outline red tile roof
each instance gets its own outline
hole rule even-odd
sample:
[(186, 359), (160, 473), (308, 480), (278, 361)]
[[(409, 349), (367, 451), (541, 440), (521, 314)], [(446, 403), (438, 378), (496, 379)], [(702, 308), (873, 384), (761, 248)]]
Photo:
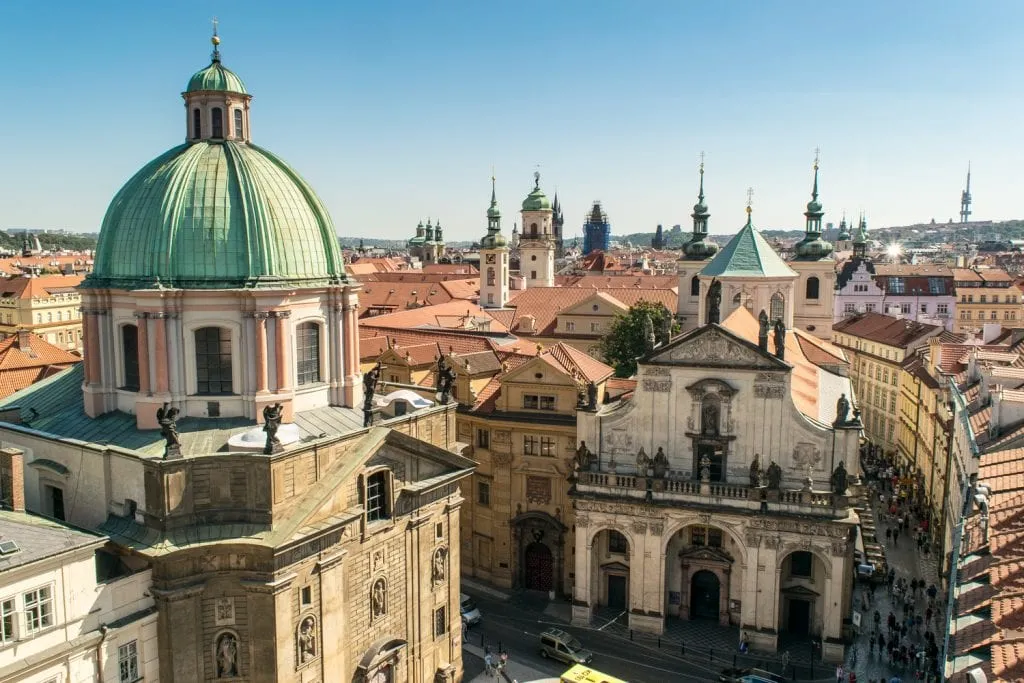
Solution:
[(42, 379), (82, 361), (81, 357), (53, 345), (32, 333), (23, 332), (0, 341), (0, 399), (8, 396)]
[(451, 329), (479, 330), (493, 332), (507, 332), (508, 328), (475, 303), (463, 300), (450, 300), (446, 302), (361, 319), (360, 324), (368, 326), (381, 326), (407, 328), (433, 327)]
[(936, 335), (943, 331), (942, 327), (894, 317), (874, 312), (865, 312), (843, 319), (833, 325), (833, 331), (847, 334), (878, 343), (905, 349), (912, 344), (927, 337)]
[(43, 275), (41, 276), (20, 276), (7, 279), (0, 279), (0, 298), (13, 298), (17, 299), (44, 298), (55, 294), (68, 292), (78, 287), (84, 279), (84, 275)]
[[(662, 304), (671, 311), (677, 310), (678, 297), (675, 291), (665, 289), (605, 288), (533, 287), (521, 291), (508, 303), (508, 307), (515, 309), (512, 330), (520, 334), (530, 334), (534, 336), (550, 336), (554, 334), (558, 313), (581, 302), (599, 292), (611, 297), (627, 308), (644, 301)], [(521, 320), (523, 315), (532, 315), (535, 319), (535, 332), (531, 333), (524, 332), (521, 328)]]

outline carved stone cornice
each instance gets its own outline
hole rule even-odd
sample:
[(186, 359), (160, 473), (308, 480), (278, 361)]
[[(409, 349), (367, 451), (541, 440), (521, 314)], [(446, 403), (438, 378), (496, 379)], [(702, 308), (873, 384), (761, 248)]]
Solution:
[(277, 594), (289, 588), (298, 576), (297, 574), (293, 573), (284, 576), (276, 580), (264, 582), (255, 580), (243, 580), (239, 582), (246, 592), (269, 594)]
[(205, 590), (205, 584), (195, 584), (174, 589), (159, 589), (152, 587), (150, 591), (156, 601), (158, 601), (170, 603), (192, 598), (201, 595)]
[(142, 320), (151, 317), (151, 313), (144, 311), (137, 311), (133, 313), (134, 318)]
[(275, 310), (269, 312), (268, 315), (273, 318), (289, 318), (293, 312), (289, 310)]

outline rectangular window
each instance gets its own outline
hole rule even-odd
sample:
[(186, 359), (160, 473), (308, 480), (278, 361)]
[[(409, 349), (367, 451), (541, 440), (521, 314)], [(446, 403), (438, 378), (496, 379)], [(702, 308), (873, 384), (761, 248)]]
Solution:
[(542, 437), (540, 440), (541, 456), (555, 456), (555, 439), (552, 437)]
[(47, 586), (24, 593), (25, 617), (27, 633), (34, 633), (47, 628), (53, 625), (53, 615), (52, 592), (51, 587)]
[(538, 441), (537, 437), (528, 435), (523, 437), (523, 453), (526, 455), (537, 455)]
[(697, 526), (691, 528), (691, 545), (715, 547), (720, 548), (722, 545), (722, 531), (718, 529)]
[(987, 303), (987, 295), (983, 294), (981, 294), (980, 297), (980, 303)]
[(567, 332), (574, 332), (575, 330), (575, 322), (571, 321), (567, 321), (565, 324), (565, 328)]
[(992, 297), (992, 303), (999, 303), (999, 295), (997, 294), (993, 294)]
[(477, 430), (477, 446), (481, 448), (489, 448), (489, 430), (481, 428)]
[[(140, 385), (138, 336), (138, 327), (134, 325), (124, 325), (122, 329), (122, 347), (124, 375), (123, 380), (123, 389), (130, 391), (139, 391)], [(148, 322), (144, 318), (141, 322), (144, 324)]]
[(300, 594), (300, 598), (301, 606), (304, 607), (310, 606), (312, 603), (312, 586), (305, 586), (301, 588)]
[(876, 308), (876, 307), (875, 303), (866, 303), (865, 306), (865, 311), (868, 312), (875, 312)]
[(927, 314), (928, 312), (928, 305), (926, 304), (920, 304), (919, 309), (919, 313), (923, 314)]
[(239, 139), (244, 138), (243, 121), (243, 114), (241, 109), (235, 109), (233, 113), (234, 119), (234, 136)]
[(990, 320), (997, 320), (997, 311), (991, 311), (990, 314)]
[(387, 489), (386, 476), (384, 472), (376, 472), (368, 478), (366, 489), (367, 513), (367, 520), (371, 522), (386, 519), (388, 515), (386, 495)]
[(618, 532), (609, 532), (608, 543), (608, 550), (609, 554), (628, 554), (629, 549), (627, 540), (623, 534)]
[(895, 414), (897, 405), (896, 392), (890, 392), (890, 402), (889, 409), (891, 414)]
[(854, 303), (848, 303), (850, 302), (844, 304), (844, 313), (848, 314), (852, 314), (856, 313), (856, 307)]
[(216, 327), (205, 327), (195, 331), (197, 393), (207, 395), (233, 394), (231, 342), (229, 330)]
[(591, 332), (593, 333), (597, 333), (601, 331), (601, 324), (597, 322), (591, 322)]
[(447, 613), (445, 605), (434, 610), (434, 633), (435, 637), (439, 637), (445, 635), (448, 627), (447, 622)]
[(119, 683), (133, 683), (140, 679), (139, 672), (137, 646), (137, 641), (134, 640), (118, 647), (119, 675)]
[(478, 504), (484, 507), (489, 507), (490, 484), (486, 482), (481, 481), (477, 483), (477, 500)]
[(889, 290), (890, 294), (904, 294), (904, 281), (902, 277), (890, 277), (889, 280)]
[(910, 303), (901, 303), (900, 308), (901, 314), (905, 315), (909, 315), (911, 311), (911, 307)]
[(444, 539), (444, 526), (442, 522), (435, 523), (435, 539)]
[(296, 327), (296, 355), (297, 381), (299, 385), (311, 384), (320, 382), (320, 326), (315, 323), (302, 323)]
[(537, 395), (533, 395), (523, 394), (523, 408), (536, 410), (539, 406), (539, 399)]
[(7, 642), (14, 639), (15, 634), (14, 630), (15, 620), (15, 600), (12, 598), (3, 601), (0, 605), (0, 641)]
[(929, 278), (929, 292), (934, 295), (942, 295), (945, 291), (944, 286), (944, 282), (942, 278), (936, 278), (932, 277), (934, 278)]
[(971, 295), (967, 295), (967, 303), (973, 303), (973, 294), (969, 294)]
[(948, 314), (949, 310), (948, 309), (948, 304), (937, 304), (937, 313), (940, 314)]
[(542, 410), (554, 411), (556, 408), (556, 396), (539, 396), (539, 409)]

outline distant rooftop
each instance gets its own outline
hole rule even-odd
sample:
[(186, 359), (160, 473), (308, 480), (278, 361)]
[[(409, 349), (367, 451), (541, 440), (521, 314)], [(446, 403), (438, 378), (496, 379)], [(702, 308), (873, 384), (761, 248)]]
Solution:
[(106, 541), (106, 537), (69, 526), (58, 521), (42, 517), (31, 513), (2, 510), (0, 514), (0, 573), (78, 548), (83, 548), (92, 545), (100, 545)]

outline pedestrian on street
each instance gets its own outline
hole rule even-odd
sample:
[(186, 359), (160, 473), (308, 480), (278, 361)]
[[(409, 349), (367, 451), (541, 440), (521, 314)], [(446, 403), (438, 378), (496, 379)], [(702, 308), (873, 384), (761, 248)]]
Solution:
[(890, 543), (892, 539), (893, 531), (891, 528), (887, 528), (886, 531), (886, 539), (887, 543)]
[(842, 665), (838, 665), (836, 669), (836, 683), (844, 683), (845, 672)]

